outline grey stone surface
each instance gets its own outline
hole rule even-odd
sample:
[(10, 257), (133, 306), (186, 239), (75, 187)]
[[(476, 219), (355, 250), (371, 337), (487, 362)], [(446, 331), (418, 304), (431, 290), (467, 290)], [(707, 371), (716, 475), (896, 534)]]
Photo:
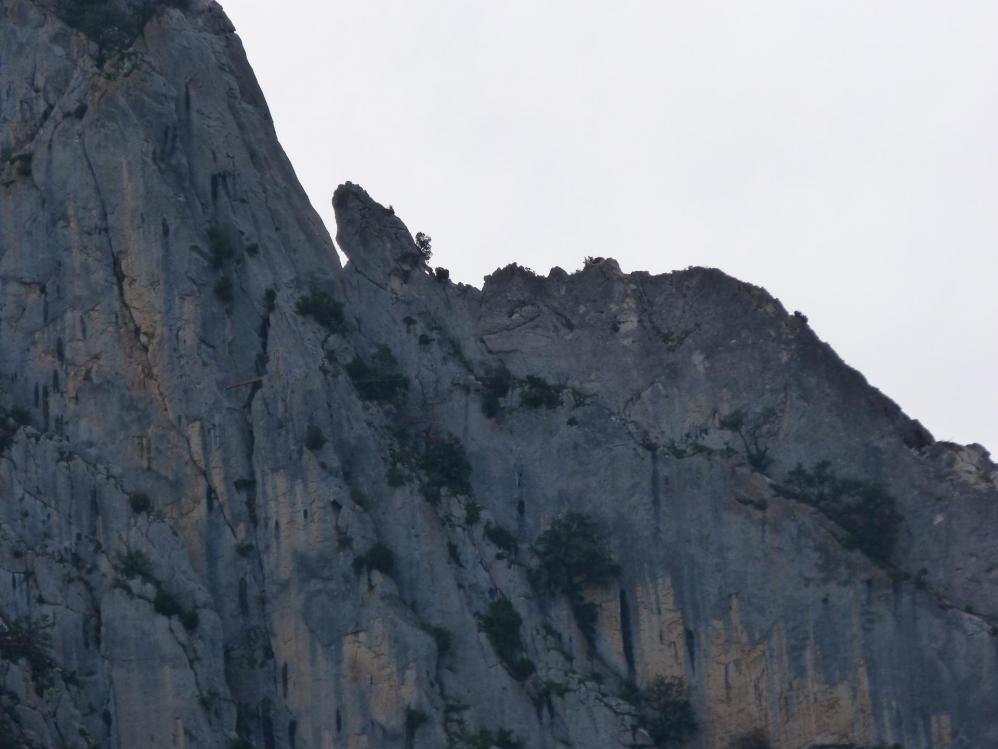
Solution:
[[(437, 280), (422, 263), (406, 225), (355, 185), (343, 185), (334, 198), (345, 269), (278, 144), (266, 106), (231, 26), (215, 3), (131, 4), (134, 33), (97, 41), (69, 25), (66, 3), (0, 0), (0, 636), (0, 744), (16, 747), (288, 747), (323, 749), (478, 747), (508, 731), (530, 748), (651, 746), (625, 683), (681, 676), (701, 722), (690, 748), (723, 749), (738, 735), (764, 728), (776, 748), (899, 742), (905, 749), (998, 748), (996, 701), (998, 470), (983, 449), (936, 442), (763, 290), (700, 267), (664, 275), (622, 274), (613, 260), (543, 277), (516, 265), (496, 271), (480, 290)], [(598, 608), (594, 642), (588, 645), (566, 600), (539, 593), (530, 580), (531, 544), (557, 514), (572, 508), (600, 519), (621, 570), (619, 581), (585, 591)], [(884, 487), (901, 515), (897, 543), (884, 559), (855, 547), (842, 523), (788, 489), (793, 469), (822, 462), (854, 487)], [(508, 674), (479, 621), (500, 597), (516, 606), (533, 675), (519, 681)], [(471, 486), (434, 498), (425, 456), (449, 444), (448, 469), (467, 456)], [(297, 311), (300, 298), (319, 291), (336, 301), (327, 325)], [(514, 384), (486, 416), (489, 375), (507, 366)], [(398, 364), (369, 378), (350, 377), (358, 360), (371, 363), (384, 346)], [(551, 384), (552, 408), (524, 404), (531, 376)], [(485, 529), (499, 525), (516, 536), (517, 551), (500, 550)], [(392, 551), (392, 569), (362, 563), (376, 543)], [(364, 388), (399, 375), (406, 385), (372, 400)], [(28, 629), (36, 653), (10, 634)]]

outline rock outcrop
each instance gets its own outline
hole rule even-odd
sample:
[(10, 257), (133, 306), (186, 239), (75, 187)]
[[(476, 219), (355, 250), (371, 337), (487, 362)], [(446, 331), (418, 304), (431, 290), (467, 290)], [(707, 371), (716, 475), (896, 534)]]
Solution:
[[(431, 274), (403, 221), (351, 184), (333, 197), (345, 268), (278, 144), (266, 106), (233, 29), (214, 2), (0, 0), (0, 698), (0, 745), (15, 747), (345, 748), (636, 747), (668, 743), (668, 719), (691, 707), (700, 728), (685, 739), (691, 748), (720, 749), (757, 730), (780, 749), (898, 743), (906, 749), (998, 748), (998, 554), (998, 470), (982, 448), (938, 443), (762, 289), (700, 267), (665, 275), (623, 274), (612, 259), (542, 277), (515, 264), (497, 271), (477, 290)], [(557, 589), (539, 583), (538, 539), (569, 512), (591, 520), (616, 564)], [(675, 699), (652, 701), (655, 684)]]

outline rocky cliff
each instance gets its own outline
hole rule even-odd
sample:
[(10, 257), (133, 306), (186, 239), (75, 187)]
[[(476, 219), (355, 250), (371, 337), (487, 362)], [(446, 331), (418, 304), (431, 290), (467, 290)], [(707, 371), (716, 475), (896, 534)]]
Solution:
[(345, 268), (277, 143), (266, 106), (233, 29), (214, 2), (0, 0), (0, 747), (341, 749), (523, 748), (902, 746), (907, 749), (998, 748), (998, 553), (998, 470), (982, 448), (938, 443), (762, 289), (700, 267), (665, 275), (623, 274), (611, 259), (541, 276), (514, 264), (492, 274), (479, 291), (431, 273), (404, 223), (355, 185), (343, 185), (333, 198)]

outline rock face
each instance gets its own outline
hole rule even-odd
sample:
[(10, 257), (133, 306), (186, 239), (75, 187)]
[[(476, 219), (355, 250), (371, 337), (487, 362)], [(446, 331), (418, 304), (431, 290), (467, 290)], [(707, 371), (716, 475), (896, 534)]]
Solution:
[[(764, 291), (708, 269), (624, 276), (612, 259), (542, 277), (514, 264), (494, 273), (480, 290), (434, 278), (401, 220), (349, 183), (334, 196), (344, 268), (277, 142), (266, 106), (231, 26), (215, 3), (0, 0), (0, 740), (5, 747), (249, 747), (313, 749), (666, 746), (670, 704), (654, 713), (647, 696), (662, 676), (688, 695), (700, 729), (684, 745), (720, 749), (758, 729), (780, 749), (898, 743), (906, 749), (998, 748), (998, 553), (998, 470), (982, 448), (937, 443)], [(620, 569), (570, 596), (539, 586), (535, 542), (569, 510), (594, 519)]]

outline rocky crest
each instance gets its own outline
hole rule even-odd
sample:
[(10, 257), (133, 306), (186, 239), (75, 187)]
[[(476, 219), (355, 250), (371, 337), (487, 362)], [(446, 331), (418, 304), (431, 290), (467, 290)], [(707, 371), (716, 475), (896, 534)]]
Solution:
[[(402, 221), (353, 184), (340, 187), (333, 198), (345, 268), (277, 142), (264, 100), (231, 26), (215, 3), (0, 0), (0, 743), (2, 747), (459, 748), (649, 747), (670, 742), (665, 719), (691, 707), (699, 727), (687, 746), (720, 749), (758, 730), (780, 749), (898, 743), (906, 749), (997, 748), (998, 470), (983, 449), (937, 442), (764, 291), (708, 269), (624, 275), (612, 259), (542, 277), (514, 264), (491, 275), (480, 290), (434, 277)], [(544, 533), (568, 517), (589, 519), (613, 563), (554, 587), (541, 584)], [(655, 685), (671, 687), (675, 699), (655, 702)]]

